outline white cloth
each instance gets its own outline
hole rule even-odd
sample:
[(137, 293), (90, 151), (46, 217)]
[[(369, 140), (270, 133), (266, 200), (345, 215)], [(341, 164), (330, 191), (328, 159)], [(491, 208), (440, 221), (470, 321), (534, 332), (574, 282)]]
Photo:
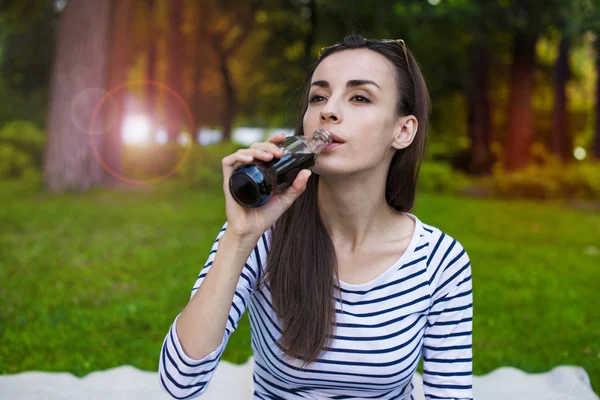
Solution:
[[(0, 399), (5, 400), (27, 399), (32, 400), (166, 400), (171, 398), (159, 387), (158, 373), (139, 370), (130, 366), (122, 366), (112, 369), (94, 372), (82, 378), (78, 378), (69, 373), (43, 372), (27, 372), (11, 375), (0, 375)], [(558, 366), (547, 372), (538, 374), (528, 374), (513, 367), (502, 367), (482, 376), (474, 376), (473, 380), (474, 400), (600, 400), (591, 387), (589, 377), (583, 368), (575, 366)], [(252, 368), (254, 359), (250, 358), (244, 365), (235, 365), (223, 360), (219, 365), (206, 393), (199, 398), (205, 400), (217, 400), (228, 399), (251, 400), (253, 391)], [(422, 377), (417, 372), (413, 379), (415, 400), (423, 400)]]

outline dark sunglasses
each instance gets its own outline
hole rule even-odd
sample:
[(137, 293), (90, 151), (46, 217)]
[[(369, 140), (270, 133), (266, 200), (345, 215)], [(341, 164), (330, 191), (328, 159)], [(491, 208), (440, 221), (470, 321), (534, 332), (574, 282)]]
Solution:
[[(365, 43), (371, 42), (376, 43), (396, 43), (401, 46), (407, 63), (409, 74), (411, 73), (410, 69), (410, 65), (407, 53), (405, 42), (403, 39), (365, 39)], [(341, 42), (333, 45), (320, 48), (318, 54), (318, 58), (321, 58), (322, 54), (327, 50), (337, 47), (341, 45)]]

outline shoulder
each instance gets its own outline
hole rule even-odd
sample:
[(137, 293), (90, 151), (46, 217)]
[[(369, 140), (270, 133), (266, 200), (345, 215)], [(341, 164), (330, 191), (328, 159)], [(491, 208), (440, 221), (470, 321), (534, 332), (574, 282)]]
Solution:
[(418, 248), (422, 249), (425, 258), (426, 272), (430, 286), (435, 288), (442, 284), (444, 279), (457, 274), (470, 274), (470, 260), (467, 251), (459, 240), (454, 235), (444, 231), (436, 226), (430, 224), (423, 221), (418, 220), (418, 224), (420, 238)]

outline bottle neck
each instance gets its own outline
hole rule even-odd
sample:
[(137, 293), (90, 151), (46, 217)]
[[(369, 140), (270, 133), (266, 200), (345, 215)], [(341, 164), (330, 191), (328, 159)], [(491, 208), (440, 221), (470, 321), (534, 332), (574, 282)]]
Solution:
[(284, 148), (286, 152), (294, 154), (309, 154), (311, 153), (317, 155), (320, 153), (331, 144), (333, 140), (329, 132), (322, 130), (318, 130), (313, 133), (312, 137), (300, 136), (293, 136), (289, 138), (289, 140)]
[(333, 140), (331, 136), (328, 131), (320, 129), (314, 132), (312, 138), (307, 140), (311, 143), (309, 144), (313, 153), (318, 154), (321, 152), (331, 144)]

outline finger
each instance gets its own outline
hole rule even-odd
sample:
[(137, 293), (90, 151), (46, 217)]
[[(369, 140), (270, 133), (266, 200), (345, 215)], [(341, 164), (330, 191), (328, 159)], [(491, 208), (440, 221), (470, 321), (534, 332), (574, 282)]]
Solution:
[(277, 134), (272, 136), (268, 138), (267, 142), (274, 143), (279, 143), (285, 141), (287, 135), (282, 133), (281, 134)]
[(246, 151), (248, 149), (240, 149), (234, 153), (227, 156), (222, 159), (222, 165), (225, 167), (229, 167), (233, 166), (236, 162), (251, 162), (253, 158), (252, 154)]
[(272, 149), (259, 148), (257, 147), (258, 148), (253, 148), (245, 149), (244, 152), (251, 155), (255, 158), (260, 160), (269, 161), (273, 159), (275, 157), (281, 157), (282, 154), (279, 154), (279, 152), (276, 152)]
[(222, 159), (222, 163), (223, 175), (224, 179), (229, 179), (229, 178), (235, 169), (245, 164), (258, 160), (269, 162), (275, 157), (281, 157), (282, 154), (274, 154), (271, 152), (261, 148), (250, 148), (246, 149), (240, 149), (234, 153)]
[(292, 184), (286, 191), (281, 194), (282, 199), (290, 204), (305, 191), (309, 179), (313, 172), (307, 169), (303, 169), (303, 170), (299, 172)]
[(252, 144), (250, 148), (253, 149), (258, 149), (266, 151), (272, 153), (275, 157), (279, 157), (283, 156), (284, 152), (283, 148), (273, 143), (256, 142)]
[(304, 169), (299, 172), (299, 173), (293, 183), (292, 186), (299, 189), (303, 191), (306, 187), (309, 179), (312, 174), (312, 170)]

